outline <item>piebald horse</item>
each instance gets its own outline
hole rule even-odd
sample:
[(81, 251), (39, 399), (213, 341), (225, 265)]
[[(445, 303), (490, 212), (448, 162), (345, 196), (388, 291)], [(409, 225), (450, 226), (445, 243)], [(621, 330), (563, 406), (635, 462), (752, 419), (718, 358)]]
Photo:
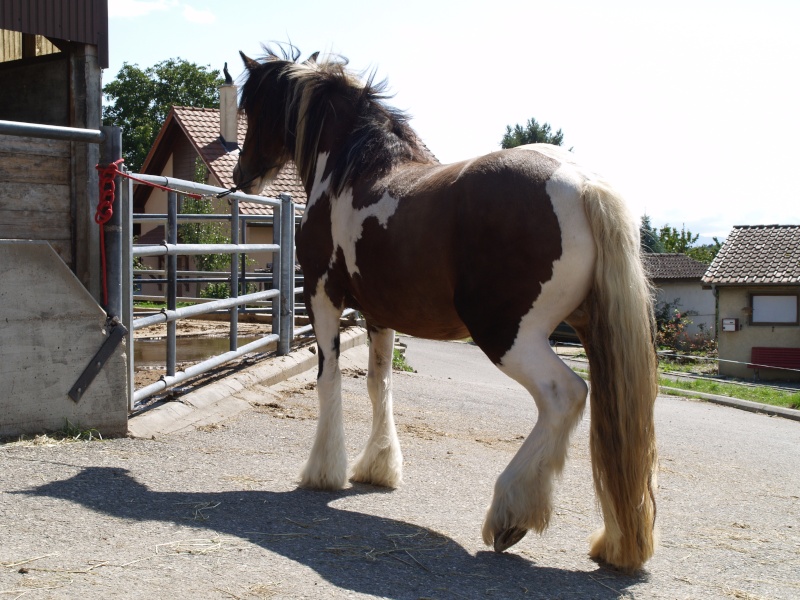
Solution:
[(288, 160), (295, 162), (309, 199), (296, 238), (297, 256), (305, 277), (304, 296), (317, 338), (319, 362), (317, 385), (320, 410), (315, 440), (301, 477), (301, 486), (330, 490), (344, 487), (348, 477), (341, 402), (341, 376), (338, 364), (340, 316), (347, 306), (359, 310), (366, 318), (369, 340), (368, 389), (373, 411), (372, 431), (349, 476), (354, 481), (395, 488), (401, 483), (402, 457), (392, 413), (391, 369), (394, 331), (437, 340), (472, 338), (498, 368), (530, 391), (539, 412), (534, 428), (496, 482), (482, 531), (484, 542), (500, 552), (518, 542), (530, 528), (540, 533), (549, 525), (554, 477), (563, 469), (570, 434), (583, 414), (588, 386), (558, 358), (549, 346), (548, 336), (562, 320), (574, 326), (588, 354), (591, 376), (591, 450), (593, 477), (605, 525), (591, 537), (590, 556), (626, 571), (638, 570), (654, 553), (656, 450), (653, 407), (657, 391), (651, 291), (640, 261), (638, 229), (620, 197), (604, 180), (577, 164), (571, 153), (553, 145), (537, 144), (499, 151), (454, 164), (440, 165), (408, 125), (406, 115), (386, 105), (385, 86), (352, 74), (341, 57), (298, 59), (298, 54), (269, 49), (258, 62), (241, 54), (247, 71), (239, 105), (247, 117), (247, 133), (233, 177), (238, 187), (257, 194)]

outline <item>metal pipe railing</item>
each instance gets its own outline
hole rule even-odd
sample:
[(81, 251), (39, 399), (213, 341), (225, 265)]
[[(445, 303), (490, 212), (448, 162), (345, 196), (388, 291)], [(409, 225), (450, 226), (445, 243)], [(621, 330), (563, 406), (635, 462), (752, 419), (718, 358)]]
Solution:
[(132, 325), (133, 330), (138, 330), (151, 326), (199, 316), (253, 302), (277, 297), (281, 291), (273, 289), (226, 299), (222, 299), (180, 308), (166, 309), (155, 315), (135, 319)]
[[(220, 221), (230, 222), (231, 244), (179, 244), (177, 240), (177, 225), (179, 221), (208, 221), (207, 215), (190, 215), (185, 219), (177, 213), (177, 193), (171, 190), (168, 194), (168, 212), (166, 216), (165, 241), (161, 244), (131, 245), (130, 257), (167, 256), (166, 269), (160, 271), (158, 281), (167, 283), (167, 308), (158, 313), (132, 319), (131, 330), (139, 330), (158, 324), (167, 323), (167, 357), (166, 374), (159, 381), (131, 394), (134, 403), (245, 354), (275, 343), (279, 354), (289, 354), (293, 338), (311, 331), (308, 326), (294, 330), (294, 297), (301, 289), (294, 286), (294, 231), (296, 222), (295, 207), (289, 195), (281, 195), (280, 200), (258, 197), (239, 193), (229, 194), (231, 215), (216, 215)], [(181, 319), (196, 317), (225, 310), (229, 311), (230, 337), (230, 351), (197, 364), (180, 373), (176, 369), (176, 323)], [(212, 279), (230, 282), (231, 295), (228, 299), (212, 300), (177, 309), (177, 288), (185, 279), (178, 276), (177, 255), (196, 255), (219, 253), (231, 255), (231, 272), (225, 276), (218, 275)], [(238, 315), (245, 305), (265, 302), (270, 301), (274, 313), (272, 333), (238, 349)], [(238, 214), (238, 204), (240, 200), (273, 206), (273, 238), (279, 243), (267, 244), (247, 244), (244, 232), (240, 230), (249, 219)], [(240, 284), (256, 280), (269, 280), (270, 276), (262, 276), (245, 273), (245, 255), (259, 252), (277, 253), (279, 262), (273, 261), (275, 267), (271, 276), (277, 288), (249, 294), (240, 294)], [(225, 190), (211, 186), (163, 177), (133, 174), (134, 179), (167, 186), (184, 192), (215, 195)], [(154, 221), (131, 215), (131, 221)], [(192, 281), (201, 282), (209, 280), (192, 276)], [(148, 279), (138, 279), (138, 283), (148, 283)]]
[(105, 132), (99, 130), (36, 124), (23, 122), (14, 121), (0, 120), (0, 134), (69, 141), (101, 144), (106, 138)]
[[(139, 180), (146, 183), (152, 183), (185, 192), (217, 197), (222, 192), (228, 192), (228, 190), (205, 184), (196, 183), (164, 176), (157, 176), (145, 174), (135, 174), (135, 177)], [(281, 203), (278, 199), (252, 195), (239, 192), (227, 193), (225, 197), (229, 199), (236, 199), (276, 207), (280, 207)]]
[(281, 248), (276, 244), (239, 244), (235, 245), (229, 244), (170, 244), (168, 241), (163, 243), (155, 245), (133, 245), (133, 257), (153, 256), (166, 255), (164, 256), (177, 255), (197, 255), (218, 253), (223, 254), (232, 254), (236, 252), (246, 252), (250, 253), (263, 252), (279, 253)]
[(272, 344), (278, 342), (278, 336), (271, 334), (237, 349), (211, 358), (191, 366), (183, 371), (178, 372), (171, 376), (166, 376), (154, 383), (135, 391), (133, 395), (133, 402), (138, 402), (167, 389), (220, 366), (230, 361), (250, 353), (255, 352)]

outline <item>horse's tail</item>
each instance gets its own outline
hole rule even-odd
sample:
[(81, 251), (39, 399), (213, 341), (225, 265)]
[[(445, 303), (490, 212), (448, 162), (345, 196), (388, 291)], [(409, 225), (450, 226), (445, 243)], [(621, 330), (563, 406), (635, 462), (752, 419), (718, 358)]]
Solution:
[(658, 388), (651, 287), (641, 263), (639, 233), (621, 198), (604, 182), (590, 179), (583, 192), (585, 209), (596, 241), (597, 255), (593, 286), (586, 302), (589, 322), (584, 334), (590, 370), (591, 392), (591, 419), (590, 442), (595, 487), (606, 525), (592, 535), (590, 555), (627, 571), (637, 570), (653, 555), (655, 544), (655, 496), (657, 457), (654, 424), (654, 404)]

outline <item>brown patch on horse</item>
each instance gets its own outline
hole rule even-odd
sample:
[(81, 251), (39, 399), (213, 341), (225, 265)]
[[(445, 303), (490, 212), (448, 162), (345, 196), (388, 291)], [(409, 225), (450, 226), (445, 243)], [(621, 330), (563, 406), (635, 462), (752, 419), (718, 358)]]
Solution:
[[(558, 161), (527, 150), (492, 153), (476, 161), (462, 177), (474, 200), (461, 205), (470, 216), (459, 230), (459, 272), (454, 301), (460, 315), (469, 328), (474, 340), (494, 363), (498, 364), (515, 341), (522, 317), (528, 313), (541, 292), (542, 285), (553, 277), (553, 263), (562, 256), (561, 229), (545, 185), (560, 165)], [(504, 189), (512, 191), (505, 197), (493, 203), (497, 191), (493, 184), (499, 179), (508, 184)], [(495, 173), (499, 178), (485, 177), (487, 172)]]
[[(545, 185), (561, 163), (529, 150), (513, 150), (496, 153), (469, 163), (426, 167), (411, 165), (381, 185), (360, 186), (358, 208), (372, 205), (387, 193), (399, 199), (397, 207), (384, 226), (376, 217), (365, 218), (356, 247), (357, 274), (342, 281), (370, 322), (422, 337), (434, 339), (459, 339), (470, 335), (496, 364), (515, 342), (521, 320), (541, 293), (542, 285), (553, 277), (553, 263), (561, 257), (561, 230)], [(491, 172), (512, 183), (505, 195), (498, 198)]]

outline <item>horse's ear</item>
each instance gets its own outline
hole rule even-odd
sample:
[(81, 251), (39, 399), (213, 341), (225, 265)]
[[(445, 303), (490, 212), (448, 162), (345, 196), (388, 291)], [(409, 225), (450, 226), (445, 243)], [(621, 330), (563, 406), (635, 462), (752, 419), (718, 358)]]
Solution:
[(313, 65), (317, 63), (317, 60), (320, 53), (318, 51), (311, 54), (307, 60), (306, 60), (304, 64)]
[(248, 70), (252, 70), (259, 66), (258, 62), (252, 59), (247, 56), (241, 51), (239, 52), (245, 66)]

